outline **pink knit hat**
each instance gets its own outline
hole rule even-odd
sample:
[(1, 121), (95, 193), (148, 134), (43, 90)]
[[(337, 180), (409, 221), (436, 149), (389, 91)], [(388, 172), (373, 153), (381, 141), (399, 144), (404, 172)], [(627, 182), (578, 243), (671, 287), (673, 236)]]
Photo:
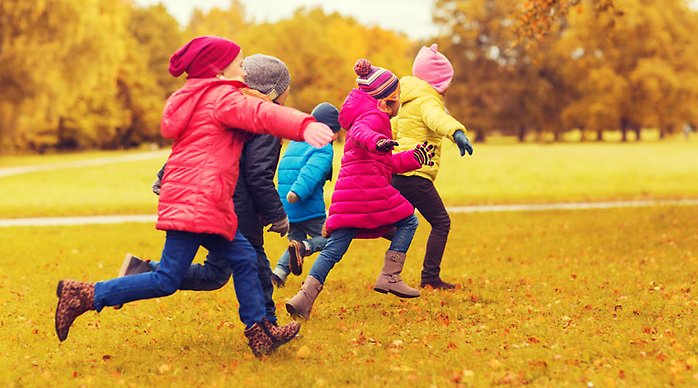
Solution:
[(354, 70), (358, 77), (356, 79), (359, 89), (367, 93), (371, 96), (377, 99), (383, 99), (391, 96), (396, 90), (399, 84), (399, 81), (395, 74), (388, 70), (380, 67), (372, 66), (370, 62), (366, 59), (359, 59), (354, 66)]
[(438, 52), (438, 44), (432, 44), (429, 48), (422, 47), (415, 58), (412, 71), (412, 75), (427, 82), (438, 92), (443, 93), (449, 87), (454, 74), (454, 70), (449, 60), (442, 53)]
[(213, 78), (221, 71), (227, 67), (236, 57), (240, 53), (241, 49), (237, 44), (227, 39), (213, 36), (201, 36), (193, 39), (179, 49), (170, 57), (169, 68), (169, 73), (175, 77), (179, 77), (182, 73), (187, 72), (189, 78)]

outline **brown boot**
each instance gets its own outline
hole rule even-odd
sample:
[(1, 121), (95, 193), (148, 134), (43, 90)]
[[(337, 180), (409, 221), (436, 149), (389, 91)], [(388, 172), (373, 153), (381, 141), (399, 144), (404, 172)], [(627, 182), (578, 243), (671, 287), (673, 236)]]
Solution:
[(67, 338), (71, 325), (78, 316), (89, 310), (94, 310), (94, 283), (85, 283), (72, 280), (62, 280), (58, 282), (57, 289), (58, 302), (55, 315), (55, 329), (59, 339), (62, 342)]
[(401, 279), (400, 274), (402, 270), (406, 256), (406, 254), (400, 252), (388, 250), (385, 256), (384, 266), (381, 273), (378, 277), (374, 286), (374, 290), (381, 293), (387, 293), (389, 292), (401, 298), (412, 298), (421, 296), (419, 290), (410, 287)]
[(248, 345), (256, 357), (271, 354), (275, 349), (293, 339), (298, 333), (300, 329), (300, 322), (294, 321), (284, 326), (280, 327), (275, 326), (269, 322), (265, 317), (262, 321), (256, 323), (251, 327), (245, 330), (244, 334), (248, 339)]
[(308, 319), (315, 300), (324, 286), (315, 278), (309, 275), (303, 283), (299, 292), (286, 303), (286, 310), (294, 317), (302, 317), (300, 318)]
[(303, 241), (291, 240), (288, 246), (289, 260), (289, 266), (291, 273), (297, 276), (302, 274), (304, 258), (308, 253)]

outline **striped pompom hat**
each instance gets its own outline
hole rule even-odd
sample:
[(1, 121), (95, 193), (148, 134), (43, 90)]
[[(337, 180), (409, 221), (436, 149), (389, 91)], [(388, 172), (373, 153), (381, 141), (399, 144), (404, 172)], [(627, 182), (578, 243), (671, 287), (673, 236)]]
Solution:
[(370, 62), (366, 59), (359, 59), (354, 66), (354, 72), (358, 75), (357, 82), (359, 89), (365, 92), (376, 99), (384, 99), (391, 96), (397, 89), (399, 81), (395, 74), (388, 70), (380, 67), (372, 66)]

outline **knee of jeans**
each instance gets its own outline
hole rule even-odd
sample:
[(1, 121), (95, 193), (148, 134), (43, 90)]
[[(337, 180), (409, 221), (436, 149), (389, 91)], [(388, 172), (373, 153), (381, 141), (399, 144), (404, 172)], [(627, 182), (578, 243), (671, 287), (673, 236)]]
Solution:
[(174, 279), (164, 276), (158, 276), (156, 279), (156, 283), (160, 292), (161, 296), (168, 296), (173, 294), (178, 290), (179, 285)]
[(232, 275), (228, 273), (218, 272), (211, 276), (210, 281), (212, 289), (217, 289), (221, 288), (226, 285)]

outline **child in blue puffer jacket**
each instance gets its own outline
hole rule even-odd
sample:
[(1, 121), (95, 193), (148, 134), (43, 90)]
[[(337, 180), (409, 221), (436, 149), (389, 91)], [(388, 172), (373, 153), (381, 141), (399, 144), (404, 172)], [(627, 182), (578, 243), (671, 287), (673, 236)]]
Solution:
[[(322, 234), (322, 229), (326, 216), (323, 185), (332, 175), (333, 148), (331, 143), (320, 149), (311, 147), (307, 142), (291, 141), (288, 146), (278, 165), (278, 191), (290, 224), (288, 235), (289, 246), (280, 258), (272, 275), (272, 282), (278, 287), (284, 287), (289, 272), (300, 276), (304, 258), (323, 249), (328, 241)], [(315, 107), (311, 114), (316, 120), (329, 126), (335, 134), (340, 130), (337, 108), (327, 102), (323, 102)]]

